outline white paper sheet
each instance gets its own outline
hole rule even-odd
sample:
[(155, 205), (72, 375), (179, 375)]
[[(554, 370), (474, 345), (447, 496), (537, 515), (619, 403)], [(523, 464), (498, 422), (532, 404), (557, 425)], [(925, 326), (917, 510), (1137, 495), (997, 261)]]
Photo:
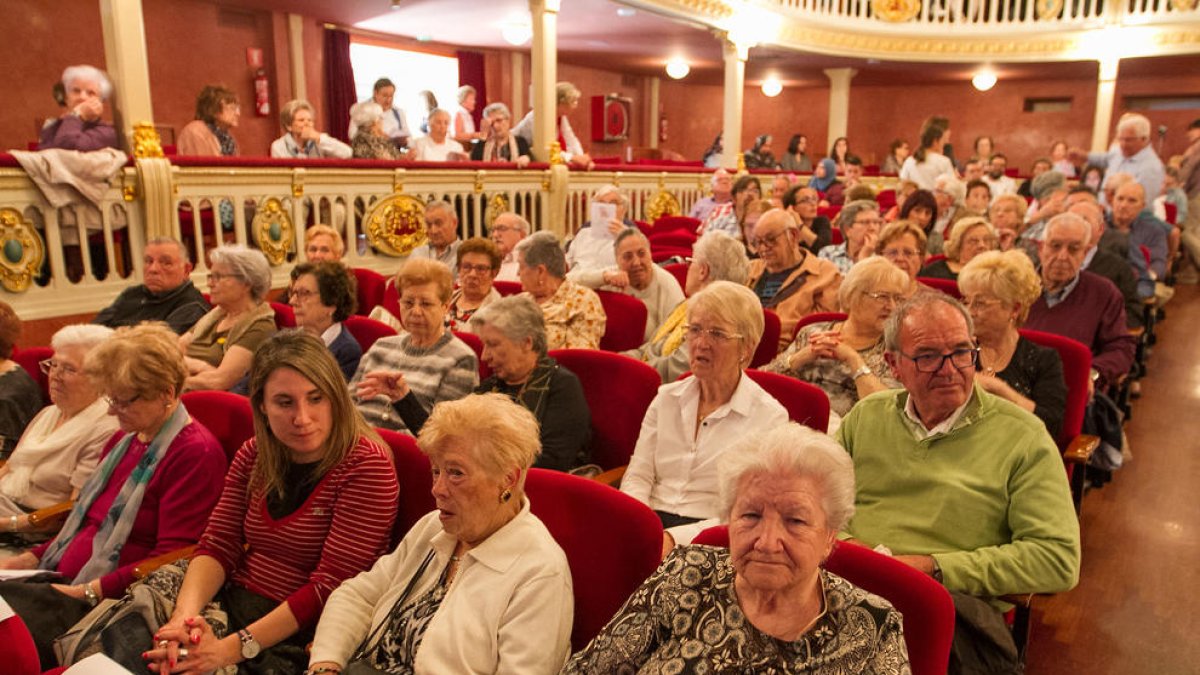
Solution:
[(602, 234), (607, 237), (612, 238), (608, 228), (609, 222), (616, 218), (616, 205), (596, 202), (592, 202), (590, 206), (590, 225), (593, 229), (595, 234)]

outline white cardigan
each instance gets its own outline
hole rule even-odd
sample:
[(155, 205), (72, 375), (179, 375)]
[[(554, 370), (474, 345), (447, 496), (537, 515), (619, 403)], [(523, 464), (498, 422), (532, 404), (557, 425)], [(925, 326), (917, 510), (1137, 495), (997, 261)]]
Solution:
[[(414, 673), (559, 673), (569, 654), (573, 615), (572, 579), (566, 557), (541, 521), (531, 513), (526, 499), (517, 517), (465, 555), (456, 577), (423, 636), (414, 663)], [(358, 646), (386, 616), (429, 551), (434, 549), (434, 558), (405, 602), (411, 602), (429, 590), (439, 580), (457, 541), (443, 530), (436, 510), (418, 521), (393, 553), (380, 559), (372, 568), (343, 583), (330, 595), (318, 624), (309, 663), (332, 662), (345, 665)]]

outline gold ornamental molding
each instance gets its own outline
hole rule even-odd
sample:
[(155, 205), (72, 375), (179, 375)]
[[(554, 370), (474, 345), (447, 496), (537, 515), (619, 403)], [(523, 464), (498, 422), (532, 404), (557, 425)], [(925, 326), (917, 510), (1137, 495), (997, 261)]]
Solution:
[(1171, 0), (1171, 4), (1174, 9), (1181, 12), (1191, 11), (1197, 8), (1198, 4), (1200, 4), (1200, 0)]
[(884, 21), (892, 23), (899, 23), (906, 22), (917, 16), (922, 6), (920, 0), (873, 0), (871, 4), (873, 15)]
[(286, 211), (280, 199), (271, 197), (261, 204), (257, 210), (252, 222), (252, 232), (257, 245), (274, 267), (286, 262), (287, 255), (292, 249), (295, 239), (295, 229), (291, 218)]
[(369, 243), (378, 252), (393, 257), (404, 257), (426, 242), (426, 233), (424, 216), (425, 206), (421, 201), (409, 195), (395, 193), (375, 202), (368, 212), (365, 221), (365, 232)]
[(498, 215), (502, 214), (511, 210), (508, 196), (504, 193), (495, 193), (488, 202), (485, 214), (485, 221), (486, 227), (490, 230), (492, 224)]
[(1036, 0), (1035, 7), (1038, 20), (1047, 21), (1060, 18), (1064, 5), (1064, 0)]
[(164, 157), (164, 153), (162, 148), (161, 139), (153, 124), (143, 121), (133, 124), (133, 154), (135, 159), (158, 158)]
[(682, 210), (678, 200), (673, 194), (664, 190), (660, 190), (645, 211), (646, 218), (652, 225), (661, 217), (667, 215), (680, 215)]
[(39, 274), (45, 257), (45, 246), (41, 237), (31, 222), (15, 209), (6, 207), (0, 209), (0, 286), (13, 293), (25, 292), (31, 284), (34, 277)]

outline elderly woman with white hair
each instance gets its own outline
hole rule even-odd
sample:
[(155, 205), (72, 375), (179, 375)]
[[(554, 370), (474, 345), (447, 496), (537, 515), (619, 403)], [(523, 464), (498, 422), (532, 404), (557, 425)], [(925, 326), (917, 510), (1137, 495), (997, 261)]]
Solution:
[(307, 100), (297, 99), (284, 104), (280, 112), (280, 122), (285, 134), (273, 142), (270, 148), (270, 157), (275, 158), (328, 158), (347, 159), (352, 156), (352, 150), (350, 146), (315, 128), (315, 110)]
[(855, 477), (852, 459), (828, 436), (791, 423), (740, 438), (717, 460), (718, 503), (713, 507), (728, 524), (729, 548), (688, 546), (675, 550), (631, 597), (597, 637), (568, 663), (563, 673), (683, 672), (779, 672), (836, 675), (858, 673), (905, 675), (910, 672), (901, 616), (887, 601), (822, 568), (836, 545), (837, 534), (854, 512)]
[(482, 115), (487, 132), (483, 136), (484, 142), (473, 144), (470, 158), (475, 161), (500, 162), (511, 162), (522, 168), (528, 165), (532, 159), (529, 143), (522, 137), (512, 133), (511, 111), (503, 102), (495, 102), (484, 108)]
[(840, 306), (847, 310), (848, 318), (842, 321), (817, 322), (801, 328), (792, 344), (761, 370), (785, 374), (820, 387), (828, 395), (831, 410), (844, 417), (858, 400), (878, 391), (898, 387), (884, 358), (883, 331), (887, 319), (908, 293), (910, 281), (904, 272), (881, 256), (873, 256), (854, 265), (838, 290)]
[(432, 465), (432, 492), (437, 508), (414, 524), (392, 554), (383, 557), (369, 570), (343, 583), (330, 595), (315, 631), (308, 672), (468, 673), (517, 672), (534, 675), (558, 673), (569, 654), (573, 615), (572, 577), (565, 555), (545, 526), (531, 511), (524, 487), (527, 472), (540, 452), (535, 415), (503, 395), (491, 392), (437, 405), (417, 440)]
[(1028, 209), (1028, 204), (1023, 197), (1013, 194), (998, 195), (990, 205), (988, 214), (990, 223), (996, 232), (999, 250), (1006, 251), (1012, 249), (1016, 244), (1017, 240), (1025, 225), (1025, 216)]
[(352, 156), (356, 159), (394, 160), (398, 158), (398, 151), (396, 145), (385, 131), (383, 126), (384, 110), (379, 104), (373, 101), (356, 103), (350, 110), (351, 120), (357, 131), (352, 139)]
[(944, 246), (945, 257), (925, 266), (919, 272), (917, 276), (952, 280), (956, 280), (963, 267), (972, 259), (981, 253), (999, 248), (999, 240), (995, 230), (985, 218), (972, 216), (964, 218), (957, 222)]
[(429, 133), (412, 142), (409, 155), (414, 161), (434, 162), (461, 161), (469, 158), (461, 144), (449, 136), (450, 125), (451, 121), (449, 112), (443, 109), (434, 109), (429, 116)]
[(534, 466), (568, 472), (590, 462), (590, 412), (579, 378), (547, 354), (546, 334), (541, 310), (528, 296), (518, 295), (503, 298), (483, 308), (471, 318), (471, 326), (483, 344), (482, 358), (492, 370), (492, 375), (480, 384), (476, 393), (498, 392), (506, 395), (532, 412), (538, 420), (542, 450)]
[(566, 278), (566, 258), (553, 233), (542, 231), (525, 238), (517, 245), (518, 275), (523, 289), (541, 307), (546, 326), (548, 349), (574, 348), (598, 349), (607, 324), (607, 318), (603, 305), (594, 291)]
[(112, 94), (113, 86), (107, 75), (101, 70), (89, 65), (78, 65), (65, 68), (61, 80), (65, 93), (65, 112), (56, 120), (46, 125), (41, 131), (37, 150), (60, 149), (83, 151), (93, 151), (105, 148), (119, 148), (121, 144), (116, 130), (113, 125), (102, 120), (105, 104)]
[(188, 390), (210, 389), (229, 390), (248, 373), (255, 349), (276, 332), (274, 312), (266, 298), (271, 282), (270, 265), (262, 252), (239, 244), (220, 246), (212, 251), (208, 279), (210, 299), (214, 308), (197, 322), (193, 328), (179, 338), (179, 344), (185, 355), (189, 373), (185, 386)]
[[(744, 247), (740, 241), (721, 231), (711, 231), (700, 237), (693, 247), (692, 261), (688, 267), (684, 291), (687, 296), (695, 295), (715, 281), (728, 281), (744, 286), (749, 275), (749, 261)], [(689, 353), (686, 340), (688, 300), (680, 302), (656, 330), (651, 339), (635, 350), (624, 353), (645, 362), (657, 369), (665, 383), (673, 382), (689, 369)]]
[(937, 206), (937, 217), (932, 229), (944, 242), (951, 235), (955, 224), (964, 217), (984, 215), (968, 211), (964, 205), (966, 194), (966, 184), (953, 175), (944, 175), (936, 178), (933, 193)]
[[(627, 195), (614, 185), (606, 183), (593, 193), (591, 201), (593, 205), (591, 219), (574, 236), (568, 244), (566, 259), (570, 271), (568, 277), (574, 279), (578, 273), (583, 272), (604, 270), (615, 266), (616, 262), (613, 242), (622, 231), (635, 225), (628, 217), (630, 203)], [(598, 212), (594, 205), (605, 205), (605, 210), (610, 207), (614, 210), (613, 216), (597, 220)]]
[(788, 416), (781, 404), (743, 373), (761, 340), (764, 322), (760, 304), (750, 288), (727, 281), (716, 281), (688, 301), (686, 335), (691, 376), (662, 387), (646, 413), (635, 449), (621, 483), (621, 491), (648, 505), (658, 514), (664, 525), (664, 554), (677, 543), (688, 544), (706, 525), (701, 522), (718, 516), (715, 464), (731, 443), (751, 432), (784, 424)]
[(846, 275), (857, 262), (867, 259), (875, 253), (878, 235), (885, 222), (881, 216), (878, 203), (873, 200), (854, 200), (845, 205), (838, 214), (836, 224), (843, 235), (843, 242), (839, 244), (831, 244), (820, 249), (818, 253), (818, 257), (832, 261), (842, 275)]
[(24, 532), (30, 529), (27, 513), (74, 499), (95, 469), (105, 442), (117, 431), (117, 420), (108, 415), (108, 403), (101, 397), (99, 387), (84, 374), (84, 363), (88, 353), (113, 335), (112, 328), (90, 324), (75, 324), (63, 327), (50, 339), (54, 355), (39, 364), (48, 377), (51, 404), (42, 409), (29, 423), (6, 464), (0, 467), (0, 520), (0, 530), (8, 532)]

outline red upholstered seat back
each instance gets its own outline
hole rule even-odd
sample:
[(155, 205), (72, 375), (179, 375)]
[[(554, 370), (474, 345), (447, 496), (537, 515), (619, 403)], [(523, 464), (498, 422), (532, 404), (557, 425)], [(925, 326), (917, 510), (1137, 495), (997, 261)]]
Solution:
[(625, 601), (659, 565), (662, 545), (662, 528), (658, 517), (645, 505), (611, 487), (589, 480), (559, 472), (534, 468), (529, 470), (525, 488), (532, 511), (544, 524), (566, 555), (572, 573), (575, 601), (572, 640), (573, 651), (583, 648), (615, 614)]
[(782, 404), (787, 411), (790, 420), (822, 432), (827, 432), (830, 410), (829, 400), (825, 392), (818, 387), (785, 375), (755, 370), (745, 370), (746, 374), (769, 394)]
[(385, 287), (388, 279), (374, 270), (363, 268), (352, 268), (357, 282), (357, 307), (355, 313), (362, 316), (368, 316), (374, 308), (383, 302)]
[[(943, 675), (947, 669), (954, 628), (954, 608), (952, 599), (946, 589), (928, 576), (892, 558), (854, 544), (838, 542), (824, 565), (826, 569), (865, 590), (889, 601), (903, 616), (904, 635), (913, 675)], [(693, 540), (694, 544), (728, 547), (729, 538), (727, 526), (718, 526), (704, 531)]]
[(652, 231), (656, 233), (663, 233), (675, 230), (682, 230), (694, 234), (701, 224), (700, 220), (688, 216), (676, 215), (664, 215), (657, 219), (652, 226)]
[(190, 414), (213, 433), (220, 442), (225, 452), (227, 460), (231, 462), (238, 449), (255, 434), (252, 411), (249, 399), (243, 396), (223, 391), (193, 391), (184, 393), (181, 398), (184, 405)]
[(15, 349), (12, 358), (18, 364), (36, 381), (41, 389), (43, 397), (43, 403), (48, 405), (50, 401), (49, 394), (49, 375), (40, 371), (39, 362), (51, 358), (53, 354), (53, 348), (45, 346), (36, 346), (19, 349)]
[(294, 310), (290, 305), (278, 302), (271, 302), (269, 303), (275, 314), (274, 320), (277, 329), (293, 328), (297, 326), (295, 319)]
[(490, 368), (483, 359), (482, 355), (483, 347), (481, 339), (476, 335), (471, 333), (456, 331), (452, 331), (455, 336), (472, 348), (477, 356), (479, 377), (481, 382), (489, 377), (492, 373)]
[(1027, 339), (1039, 345), (1055, 349), (1062, 360), (1064, 378), (1067, 388), (1067, 396), (1061, 432), (1056, 440), (1061, 450), (1065, 450), (1074, 438), (1082, 432), (1082, 426), (1089, 398), (1088, 393), (1092, 355), (1088, 347), (1073, 339), (1045, 332), (1028, 329), (1020, 329), (1020, 334)]
[(652, 248), (671, 247), (690, 249), (694, 246), (697, 238), (695, 234), (684, 230), (673, 230), (661, 233), (655, 232), (647, 236)]
[(685, 290), (686, 294), (686, 280), (690, 263), (672, 263), (664, 266), (664, 269), (675, 277), (679, 284), (681, 289)]
[(599, 345), (602, 350), (618, 352), (638, 348), (643, 342), (648, 312), (644, 303), (639, 299), (616, 292), (599, 290), (595, 291), (603, 306), (606, 314), (606, 328)]
[(343, 325), (359, 344), (365, 354), (378, 339), (384, 337), (394, 336), (398, 333), (390, 326), (382, 322), (362, 316), (353, 315), (343, 321)]
[(505, 281), (493, 281), (493, 286), (501, 296), (507, 296), (515, 295), (523, 292), (522, 286), (519, 282)]
[(10, 675), (39, 675), (42, 671), (36, 645), (24, 621), (16, 614), (0, 622), (0, 655), (4, 662), (4, 671)]
[(958, 287), (957, 281), (948, 279), (922, 277), (918, 277), (917, 281), (921, 284), (939, 291), (957, 299), (961, 299), (962, 295)]
[(551, 351), (550, 355), (579, 378), (591, 413), (592, 425), (592, 462), (607, 470), (628, 464), (640, 433), (642, 420), (661, 383), (661, 378), (654, 368), (636, 359), (619, 354), (593, 350), (568, 349)]
[(817, 312), (805, 316), (800, 319), (793, 330), (793, 341), (800, 330), (804, 327), (815, 323), (845, 321), (848, 317), (847, 313), (837, 312)]
[(756, 368), (766, 364), (775, 358), (779, 350), (779, 342), (781, 331), (781, 318), (772, 310), (763, 308), (764, 328), (762, 336), (748, 367)]
[(397, 321), (401, 320), (399, 301), (399, 294), (395, 284), (395, 278), (389, 278), (385, 283), (383, 295), (381, 303), (384, 308), (395, 317)]
[(391, 449), (400, 489), (399, 494), (399, 508), (394, 527), (392, 547), (396, 546), (416, 522), (437, 507), (431, 493), (432, 485), (431, 466), (428, 457), (421, 452), (414, 437), (395, 431), (377, 428), (376, 430)]

